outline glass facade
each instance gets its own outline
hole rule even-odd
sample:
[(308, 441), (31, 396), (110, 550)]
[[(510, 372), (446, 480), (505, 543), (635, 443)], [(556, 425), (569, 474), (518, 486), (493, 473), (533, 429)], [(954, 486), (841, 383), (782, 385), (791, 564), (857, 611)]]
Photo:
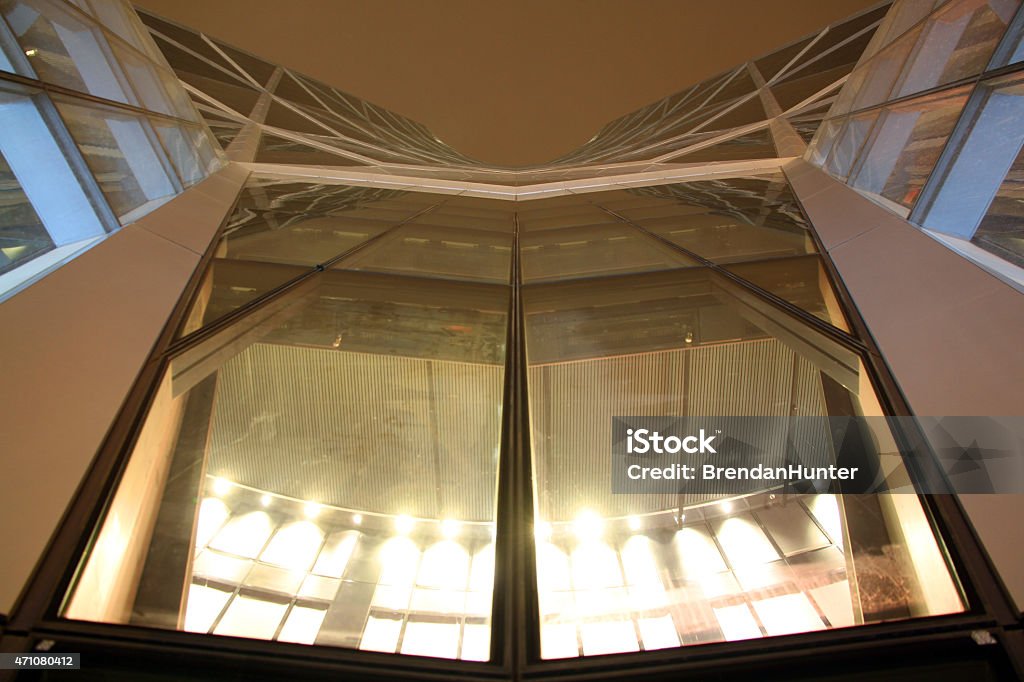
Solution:
[[(819, 679), (824, 657), (876, 672), (899, 664), (861, 660), (892, 633), (894, 658), (923, 640), (936, 660), (991, 644), (992, 592), (979, 597), (974, 559), (957, 554), (966, 534), (943, 503), (915, 493), (893, 417), (910, 411), (802, 204), (788, 164), (799, 155), (891, 211), (1019, 265), (1016, 179), (1024, 136), (1017, 129), (1021, 24), (1014, 0), (901, 1), (876, 7), (611, 122), (579, 149), (542, 167), (509, 170), (476, 163), (439, 141), (422, 125), (289, 69), (123, 4), (96, 0), (0, 0), (0, 277), (126, 226), (227, 164), (248, 174), (155, 346), (79, 494), (79, 537), (56, 543), (36, 579), (39, 632), (54, 646), (154, 648), (174, 676), (197, 660), (272, 678), (286, 664), (294, 675), (407, 679), (428, 673), (468, 679), (613, 678), (645, 673), (739, 680), (752, 669), (767, 679)], [(752, 491), (612, 493), (613, 419), (621, 417), (876, 417), (856, 447), (874, 475), (902, 491), (865, 495), (765, 482)], [(764, 433), (756, 445), (781, 462), (800, 444), (834, 456), (844, 442), (824, 428)], [(936, 680), (975, 670), (966, 664), (937, 672)], [(797, 655), (814, 664), (799, 672), (785, 663)]]
[(1021, 31), (1020, 3), (1011, 1), (954, 0), (933, 3), (904, 0), (896, 2), (817, 132), (805, 158), (882, 205), (919, 226), (950, 247), (1019, 287), (1024, 285), (1024, 248), (1015, 210), (1014, 178), (1022, 131), (1016, 106), (1019, 74), (1011, 70), (1018, 62)]
[(119, 0), (71, 3), (60, 0), (11, 0), (0, 3), (0, 152), (8, 197), (0, 226), (3, 242), (0, 270), (0, 297), (19, 289), (122, 226), (131, 223), (216, 170), (222, 165), (221, 154), (162, 56), (130, 7)]
[(611, 495), (604, 456), (614, 415), (881, 415), (881, 403), (804, 218), (780, 172), (761, 175), (610, 191), (521, 202), (299, 183), (255, 175), (243, 192), (186, 317), (183, 342), (171, 353), (114, 498), (66, 601), (63, 617), (325, 646), (476, 661), (490, 661), (495, 565), (501, 464), (505, 377), (513, 298), (520, 299), (535, 507), (503, 512), (534, 519), (530, 551), (535, 553), (541, 658), (548, 659), (639, 651), (771, 636), (963, 611), (966, 603), (917, 497), (792, 494), (772, 487), (752, 495)]

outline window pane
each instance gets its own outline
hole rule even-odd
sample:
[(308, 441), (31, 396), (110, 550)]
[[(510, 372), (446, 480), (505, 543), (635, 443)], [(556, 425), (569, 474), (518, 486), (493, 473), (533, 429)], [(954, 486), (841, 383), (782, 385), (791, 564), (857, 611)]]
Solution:
[(215, 256), (199, 290), (181, 334), (186, 335), (212, 322), (280, 286), (310, 272), (313, 267), (336, 257), (399, 224), (444, 198), (424, 194), (340, 185), (318, 185), (277, 181), (256, 175), (249, 180), (215, 250)]
[(967, 100), (969, 88), (965, 87), (913, 100), (905, 104), (886, 108), (881, 115), (859, 171), (853, 181), (853, 186), (871, 195), (880, 196), (897, 204), (896, 210), (912, 207), (937, 160)]
[(927, 22), (914, 55), (906, 66), (901, 83), (893, 97), (900, 97), (982, 73), (998, 42), (1020, 3), (1006, 0), (959, 0), (949, 3)]
[(1024, 155), (1021, 151), (1024, 140), (1024, 85), (1019, 76), (1010, 76), (983, 84), (985, 96), (979, 99), (980, 105), (969, 121), (965, 120), (961, 125), (966, 126), (961, 148), (952, 151), (956, 154), (935, 199), (922, 222), (924, 226), (965, 239), (1019, 266), (1024, 267), (1024, 234), (1020, 209), (1021, 183), (1024, 178)]
[(3, 155), (0, 152), (0, 273), (7, 272), (24, 262), (55, 247), (53, 242)]
[(336, 272), (318, 274), (316, 289), (289, 298), (274, 317), (247, 318), (171, 360), (117, 491), (63, 615), (69, 618), (301, 643), (487, 661), (494, 571), (493, 547), (508, 288), (449, 283), (430, 288), (402, 277)]
[(387, 272), (397, 272), (424, 277), (435, 277), (503, 283), (508, 283), (512, 240), (511, 232), (503, 233), (421, 226), (414, 224), (400, 228), (377, 243), (338, 264), (337, 268)]
[(197, 127), (181, 125), (154, 118), (150, 121), (171, 161), (183, 185), (187, 187), (201, 180), (215, 170), (219, 161), (205, 132)]
[(170, 176), (172, 172), (147, 120), (143, 117), (109, 109), (73, 103), (70, 99), (54, 98), (65, 123), (112, 208), (123, 225), (132, 222), (173, 196), (177, 191)]
[(878, 115), (878, 111), (869, 111), (847, 118), (841, 131), (831, 149), (825, 168), (831, 175), (841, 180), (846, 180), (860, 154), (863, 145)]
[[(647, 205), (617, 207), (612, 196), (609, 208), (627, 217), (636, 224), (702, 257), (717, 263), (724, 263), (812, 253), (816, 250), (810, 233), (790, 191), (781, 176), (763, 180), (733, 179), (712, 183), (700, 182), (659, 186), (622, 194), (646, 198)], [(595, 200), (605, 203), (604, 193)]]
[(79, 175), (65, 156), (66, 150), (53, 136), (52, 126), (57, 116), (48, 99), (33, 90), (12, 85), (18, 92), (0, 90), (0, 174), (3, 178), (0, 232), (3, 242), (0, 266), (0, 294), (46, 271), (106, 234), (105, 223), (98, 213), (92, 198), (84, 191)]
[(775, 415), (881, 414), (875, 395), (856, 355), (762, 307), (704, 268), (534, 287), (524, 290), (533, 463), (536, 486), (536, 543), (542, 658), (562, 658), (772, 636), (959, 611), (964, 608), (917, 498), (911, 495), (872, 496), (776, 495), (770, 490), (740, 498), (691, 493), (615, 495), (609, 493), (611, 418), (616, 415)]
[(865, 70), (865, 78), (850, 109), (854, 111), (887, 101), (892, 98), (890, 94), (896, 81), (900, 74), (908, 57), (917, 44), (922, 30), (918, 28), (889, 47), (859, 69)]
[(593, 205), (587, 196), (579, 195), (529, 202), (517, 211), (521, 234), (522, 279), (527, 283), (684, 267), (694, 265), (693, 261), (661, 244), (656, 240)]
[(749, 263), (739, 263), (727, 266), (728, 270), (761, 288), (780, 297), (842, 330), (849, 331), (845, 318), (820, 258), (814, 254)]
[(50, 0), (2, 0), (0, 9), (41, 80), (112, 100), (134, 103), (118, 66), (106, 56), (106, 40), (101, 31), (84, 17)]

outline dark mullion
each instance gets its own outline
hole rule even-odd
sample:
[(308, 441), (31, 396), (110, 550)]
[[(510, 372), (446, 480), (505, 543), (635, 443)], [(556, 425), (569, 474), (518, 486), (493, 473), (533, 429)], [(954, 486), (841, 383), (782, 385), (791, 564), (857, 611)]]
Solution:
[(533, 497), (529, 440), (529, 421), (526, 368), (524, 317), (522, 299), (522, 274), (518, 218), (514, 217), (512, 260), (510, 267), (511, 289), (506, 354), (502, 445), (497, 512), (495, 594), (492, 616), (492, 659), (502, 664), (512, 680), (522, 679), (523, 669), (532, 661), (539, 658), (539, 620), (536, 597), (536, 574), (531, 531), (533, 524)]

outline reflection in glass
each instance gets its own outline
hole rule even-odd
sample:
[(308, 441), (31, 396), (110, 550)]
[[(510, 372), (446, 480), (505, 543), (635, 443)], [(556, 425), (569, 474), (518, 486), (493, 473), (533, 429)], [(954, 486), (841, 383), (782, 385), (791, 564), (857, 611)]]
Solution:
[(400, 228), (372, 246), (338, 264), (337, 268), (386, 272), (397, 272), (429, 277), (437, 277), (503, 283), (508, 282), (512, 234), (461, 229), (425, 228), (412, 224)]
[(133, 97), (125, 86), (118, 65), (107, 56), (107, 42), (99, 28), (83, 16), (53, 0), (4, 0), (0, 5), (0, 10), (21, 45), (40, 80), (108, 99), (134, 104)]
[(493, 537), (508, 288), (453, 283), (440, 290), (403, 277), (325, 271), (313, 291), (289, 295), (273, 316), (251, 317), (175, 357), (168, 367), (116, 494), (63, 614), (69, 618), (141, 625), (223, 635), (473, 660), (488, 660), (494, 563)]
[(128, 224), (172, 197), (177, 191), (173, 179), (173, 170), (169, 167), (149, 122), (144, 117), (113, 109), (76, 103), (69, 99), (54, 98), (66, 125), (112, 208), (122, 224)]
[(1009, 76), (983, 83), (977, 107), (970, 107), (971, 115), (964, 120), (960, 146), (947, 152), (951, 155), (950, 166), (941, 180), (942, 184), (921, 222), (926, 227), (973, 242), (977, 246), (1019, 266), (1024, 268), (1024, 230), (1020, 208), (1024, 175), (1024, 127), (1021, 123), (1024, 115), (1024, 84), (1019, 76)]
[(202, 129), (197, 126), (193, 127), (154, 118), (150, 121), (175, 169), (183, 185), (187, 187), (201, 180), (216, 169), (219, 161), (210, 139)]
[(255, 176), (248, 181), (214, 251), (214, 258), (197, 294), (181, 335), (186, 335), (216, 320), (276, 288), (309, 272), (311, 268), (337, 257), (400, 224), (442, 199), (428, 195), (373, 188), (286, 182)]
[(0, 144), (0, 274), (7, 272), (24, 262), (53, 248), (55, 244), (32, 206), (2, 152), (2, 144)]
[(948, 3), (926, 23), (913, 56), (907, 63), (901, 82), (893, 94), (893, 98), (909, 95), (980, 73), (984, 70), (998, 42), (1017, 9), (1019, 2), (1002, 0), (959, 0)]
[(726, 269), (759, 287), (770, 292), (842, 330), (850, 331), (820, 257), (814, 255), (787, 257), (757, 262), (727, 265)]
[(965, 87), (913, 100), (904, 104), (886, 107), (881, 113), (852, 184), (869, 196), (876, 195), (907, 208), (913, 206), (967, 100), (969, 89)]
[(860, 153), (862, 147), (878, 115), (878, 111), (873, 110), (847, 118), (842, 129), (831, 148), (825, 167), (828, 172), (838, 179), (845, 180), (851, 171)]
[[(844, 496), (787, 495), (771, 489), (742, 499), (695, 493), (630, 495), (607, 494), (610, 461), (606, 456), (613, 415), (779, 415), (880, 414), (877, 399), (857, 355), (809, 329), (788, 320), (706, 269), (694, 268), (587, 282), (531, 286), (524, 289), (536, 512), (537, 563), (542, 657), (548, 659), (645, 650), (691, 644), (781, 635), (963, 610), (962, 602), (918, 500), (912, 495)], [(784, 447), (786, 434), (773, 434), (774, 449)], [(804, 438), (821, 439), (827, 435), (807, 433)]]

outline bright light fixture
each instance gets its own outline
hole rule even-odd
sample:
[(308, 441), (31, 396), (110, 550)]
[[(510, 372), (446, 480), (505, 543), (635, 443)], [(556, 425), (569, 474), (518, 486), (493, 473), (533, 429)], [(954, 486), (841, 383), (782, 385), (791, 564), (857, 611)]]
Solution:
[(733, 510), (733, 504), (732, 500), (723, 500), (719, 505), (722, 512), (728, 514)]
[(230, 491), (233, 486), (232, 482), (226, 479), (220, 477), (214, 478), (213, 487), (213, 491), (216, 496), (224, 496)]
[(638, 531), (641, 527), (641, 521), (639, 517), (635, 516), (630, 516), (628, 519), (628, 526), (631, 531)]
[(271, 504), (272, 500), (271, 496), (268, 494), (263, 494), (260, 499), (260, 503), (262, 507), (267, 507)]
[(595, 540), (600, 538), (603, 533), (604, 521), (597, 513), (588, 509), (580, 512), (573, 524), (575, 534), (579, 540)]
[(451, 540), (458, 536), (460, 529), (460, 524), (458, 521), (451, 519), (444, 519), (441, 524), (441, 530), (443, 538)]
[(357, 513), (352, 518), (352, 520), (353, 524), (358, 526), (362, 524), (363, 519), (362, 515)]
[(402, 535), (407, 535), (412, 531), (415, 525), (415, 521), (412, 517), (403, 514), (395, 518), (395, 527), (397, 532)]
[(316, 518), (319, 514), (321, 510), (321, 506), (317, 503), (313, 502), (307, 502), (304, 508), (304, 512), (306, 517), (311, 519)]
[(284, 526), (276, 532), (260, 556), (261, 561), (273, 564), (290, 570), (305, 571), (312, 565), (323, 543), (323, 532), (313, 523), (309, 521), (297, 521)]
[(552, 528), (550, 523), (544, 522), (539, 522), (535, 524), (535, 537), (538, 542), (544, 542), (550, 539), (552, 534)]

